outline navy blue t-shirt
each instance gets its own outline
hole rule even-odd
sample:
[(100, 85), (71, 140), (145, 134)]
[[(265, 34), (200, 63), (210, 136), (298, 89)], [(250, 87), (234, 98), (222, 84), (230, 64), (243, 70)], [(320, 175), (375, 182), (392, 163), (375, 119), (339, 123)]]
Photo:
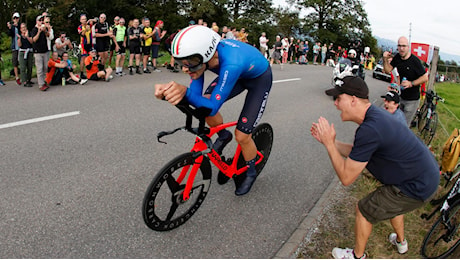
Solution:
[(393, 185), (400, 189), (404, 194), (414, 199), (425, 200), (429, 198), (437, 189), (440, 177), (439, 172), (439, 167), (434, 157), (430, 151), (412, 131), (406, 125), (399, 121), (389, 113), (373, 105), (371, 105), (367, 111), (363, 123), (356, 129), (354, 144), (351, 152), (349, 158), (361, 162), (368, 162), (366, 168), (382, 183), (388, 185)]

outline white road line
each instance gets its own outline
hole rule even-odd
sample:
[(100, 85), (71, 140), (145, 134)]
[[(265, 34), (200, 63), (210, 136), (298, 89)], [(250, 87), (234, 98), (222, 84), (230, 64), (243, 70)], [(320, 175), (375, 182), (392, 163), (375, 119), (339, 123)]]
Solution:
[(48, 116), (31, 119), (20, 121), (4, 124), (0, 125), (0, 129), (8, 128), (17, 126), (35, 123), (43, 121), (51, 120), (66, 117), (74, 116), (80, 114), (80, 111), (73, 111), (75, 112), (71, 112), (59, 114)]
[(300, 78), (291, 78), (293, 79), (278, 80), (272, 82), (275, 83), (279, 83), (293, 81), (298, 81), (302, 79)]

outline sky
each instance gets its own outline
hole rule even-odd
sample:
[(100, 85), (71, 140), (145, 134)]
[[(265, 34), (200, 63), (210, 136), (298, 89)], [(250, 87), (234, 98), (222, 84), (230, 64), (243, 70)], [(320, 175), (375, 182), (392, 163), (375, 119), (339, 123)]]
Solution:
[[(441, 52), (456, 55), (460, 55), (460, 25), (458, 20), (460, 9), (460, 1), (456, 0), (361, 0), (368, 15), (368, 19), (374, 36), (392, 40), (396, 42), (400, 36), (410, 37), (411, 42), (423, 43), (438, 46)], [(285, 0), (272, 0), (276, 6), (281, 5), (285, 6)]]

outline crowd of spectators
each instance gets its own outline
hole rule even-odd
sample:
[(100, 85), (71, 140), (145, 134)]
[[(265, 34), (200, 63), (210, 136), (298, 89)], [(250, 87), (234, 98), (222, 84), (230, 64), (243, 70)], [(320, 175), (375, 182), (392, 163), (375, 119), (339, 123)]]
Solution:
[[(13, 21), (8, 23), (8, 35), (11, 36), (12, 61), (16, 84), (31, 87), (34, 83), (31, 79), (34, 64), (37, 72), (38, 88), (45, 92), (52, 83), (60, 82), (70, 84), (86, 83), (86, 79), (111, 81), (114, 75), (121, 77), (125, 75), (124, 68), (126, 53), (129, 52), (127, 69), (130, 75), (139, 74), (149, 74), (153, 72), (161, 72), (159, 66), (164, 65), (170, 72), (178, 72), (179, 68), (174, 63), (173, 56), (169, 63), (158, 64), (159, 50), (160, 43), (164, 40), (168, 52), (172, 41), (177, 32), (173, 33), (166, 37), (167, 31), (163, 30), (164, 22), (158, 19), (154, 24), (148, 17), (126, 21), (123, 17), (118, 16), (114, 17), (112, 26), (108, 23), (106, 15), (102, 13), (96, 18), (89, 19), (85, 14), (80, 15), (80, 25), (76, 28), (80, 39), (75, 39), (80, 50), (79, 66), (69, 64), (69, 52), (75, 47), (67, 36), (66, 32), (60, 32), (56, 36), (51, 23), (51, 17), (45, 12), (36, 17), (36, 25), (29, 31), (25, 24), (20, 22), (21, 15), (15, 11), (12, 17)], [(275, 62), (282, 65), (287, 63), (306, 64), (311, 60), (313, 65), (333, 66), (343, 58), (347, 58), (348, 50), (353, 47), (357, 51), (362, 63), (368, 65), (370, 58), (369, 53), (361, 50), (361, 46), (350, 46), (346, 49), (339, 46), (335, 48), (334, 44), (315, 42), (311, 46), (307, 40), (276, 36), (275, 43), (270, 43), (265, 32), (261, 34), (258, 44), (248, 42), (248, 33), (245, 28), (240, 28), (225, 26), (220, 28), (214, 21), (210, 27), (224, 39), (233, 39), (245, 42), (259, 48), (261, 52), (271, 64)], [(202, 18), (197, 21), (191, 20), (188, 25), (209, 26)], [(54, 77), (65, 78), (61, 81), (57, 79), (50, 82), (46, 80), (50, 71), (54, 71)], [(56, 70), (50, 69), (49, 64), (55, 64), (58, 60), (63, 65), (58, 65)], [(0, 86), (4, 84), (0, 73)], [(116, 66), (112, 69), (113, 58)]]

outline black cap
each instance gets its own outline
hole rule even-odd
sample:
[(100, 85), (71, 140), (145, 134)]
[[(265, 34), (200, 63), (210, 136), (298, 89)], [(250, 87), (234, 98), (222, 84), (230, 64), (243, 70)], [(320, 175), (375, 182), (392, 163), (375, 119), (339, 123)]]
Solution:
[(384, 95), (380, 97), (383, 98), (388, 101), (393, 101), (397, 104), (399, 104), (400, 100), (398, 93), (394, 91), (389, 91)]
[(325, 91), (326, 95), (336, 97), (341, 94), (346, 94), (360, 98), (364, 99), (368, 99), (369, 94), (369, 90), (364, 80), (359, 77), (355, 76), (348, 76), (341, 79), (337, 79), (335, 82), (335, 87), (331, 89)]

